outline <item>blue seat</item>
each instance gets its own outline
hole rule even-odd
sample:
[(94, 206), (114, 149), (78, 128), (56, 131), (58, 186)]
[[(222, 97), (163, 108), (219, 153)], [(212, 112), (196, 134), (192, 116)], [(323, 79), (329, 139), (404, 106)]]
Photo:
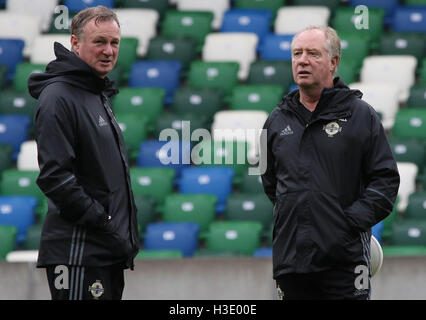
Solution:
[(272, 16), (272, 12), (270, 10), (262, 9), (230, 9), (225, 12), (223, 17), (222, 24), (220, 31), (223, 32), (249, 32), (254, 33), (258, 36), (259, 44), (264, 36), (270, 32), (270, 25)]
[(396, 8), (393, 18), (392, 26), (392, 30), (396, 32), (426, 32), (426, 7), (416, 7), (400, 6)]
[(0, 38), (0, 64), (7, 65), (7, 73), (6, 80), (12, 83), (15, 72), (17, 64), (23, 60), (23, 49), (25, 45), (24, 40), (20, 39), (12, 39)]
[(147, 60), (136, 62), (132, 64), (129, 79), (129, 87), (151, 87), (163, 88), (166, 93), (164, 104), (170, 104), (173, 100), (174, 93), (180, 84), (180, 74), (182, 66), (181, 62), (170, 60), (172, 61), (160, 60)]
[(114, 2), (114, 0), (64, 0), (64, 5), (69, 8), (67, 9), (71, 12), (77, 12), (84, 9), (88, 7), (94, 7), (100, 5), (110, 8), (114, 8), (115, 7)]
[(14, 161), (16, 161), (20, 150), (20, 146), (23, 142), (27, 140), (28, 136), (28, 132), (30, 123), (30, 117), (26, 115), (0, 115), (0, 144), (7, 144), (13, 146), (12, 159)]
[(380, 221), (380, 222), (373, 226), (372, 229), (372, 235), (377, 239), (379, 243), (382, 243), (382, 235), (381, 235), (383, 230), (384, 224), (383, 226), (383, 221)]
[(198, 248), (198, 237), (199, 227), (197, 223), (178, 222), (174, 223), (164, 222), (155, 222), (147, 225), (144, 240), (144, 249), (151, 250), (177, 250), (181, 251), (184, 257), (191, 257)]
[(359, 5), (364, 5), (368, 7), (369, 8), (381, 8), (385, 9), (385, 13), (384, 22), (385, 25), (389, 25), (392, 21), (395, 9), (397, 8), (399, 4), (399, 0), (350, 0), (349, 5), (355, 7)]
[(0, 196), (0, 225), (11, 225), (16, 227), (18, 232), (17, 235), (17, 242), (20, 243), (24, 242), (26, 238), (27, 230), (34, 222), (35, 210), (37, 203), (36, 197), (30, 196), (16, 195), (18, 196)]
[(215, 209), (216, 213), (222, 213), (225, 211), (227, 199), (232, 192), (232, 186), (233, 178), (235, 173), (233, 168), (227, 167), (204, 166), (200, 167), (194, 166), (182, 169), (181, 177), (178, 185), (180, 193), (187, 194), (212, 194), (216, 196), (218, 200)]
[[(178, 179), (183, 168), (190, 165), (190, 155), (191, 147), (190, 142), (176, 141), (167, 141), (149, 140), (141, 143), (140, 148), (139, 155), (137, 159), (137, 165), (140, 167), (169, 167), (175, 169), (175, 177)], [(171, 161), (171, 163), (166, 163)]]
[(291, 61), (291, 42), (293, 38), (293, 35), (280, 35), (270, 33), (272, 34), (268, 34), (264, 37), (259, 49), (259, 52), (262, 60), (276, 61), (279, 60)]
[(256, 250), (255, 251), (253, 255), (253, 256), (259, 258), (272, 258), (272, 248), (260, 248)]

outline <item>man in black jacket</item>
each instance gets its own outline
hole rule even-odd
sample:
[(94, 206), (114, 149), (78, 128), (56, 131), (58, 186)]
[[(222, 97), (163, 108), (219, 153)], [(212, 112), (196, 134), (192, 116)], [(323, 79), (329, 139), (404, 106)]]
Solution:
[(361, 99), (362, 95), (359, 90), (350, 90), (341, 79), (334, 77), (340, 58), (340, 41), (335, 31), (328, 27), (311, 27), (296, 34), (292, 43), (292, 67), (294, 79), (299, 88), (285, 96), (281, 104), (271, 113), (264, 126), (267, 133), (267, 146), (261, 160), (268, 165), (262, 179), (265, 192), (274, 205), (273, 260), (273, 275), (279, 291), (285, 299), (370, 299), (370, 252), (371, 228), (391, 213), (399, 186), (399, 173), (381, 123), (374, 109)]
[(100, 6), (83, 10), (74, 17), (71, 26), (71, 52), (58, 43), (54, 45), (56, 59), (48, 64), (45, 73), (31, 75), (29, 82), (29, 92), (38, 100), (35, 118), (35, 132), (38, 149), (40, 172), (37, 183), (48, 199), (48, 210), (43, 227), (37, 266), (46, 268), (52, 299), (121, 299), (124, 286), (124, 269), (133, 267), (133, 261), (139, 249), (139, 240), (136, 217), (136, 209), (131, 188), (126, 151), (122, 135), (110, 105), (109, 98), (118, 93), (113, 84), (106, 76), (113, 68), (117, 60), (120, 38), (120, 26), (117, 17), (110, 9)]

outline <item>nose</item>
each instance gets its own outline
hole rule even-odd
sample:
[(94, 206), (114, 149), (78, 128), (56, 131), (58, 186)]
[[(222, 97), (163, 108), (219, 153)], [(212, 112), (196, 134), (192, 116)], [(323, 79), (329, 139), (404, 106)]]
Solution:
[(109, 43), (105, 45), (103, 52), (104, 55), (109, 56), (113, 55), (113, 49), (111, 45), (111, 43), (110, 45)]

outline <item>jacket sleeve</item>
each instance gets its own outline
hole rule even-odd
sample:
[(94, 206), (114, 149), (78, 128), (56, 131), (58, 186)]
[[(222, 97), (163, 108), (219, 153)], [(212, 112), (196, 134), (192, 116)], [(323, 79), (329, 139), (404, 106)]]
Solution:
[[(275, 205), (276, 201), (276, 195), (277, 181), (275, 169), (275, 160), (272, 151), (272, 140), (271, 133), (269, 127), (270, 120), (268, 119), (265, 123), (262, 134), (266, 134), (266, 139), (263, 139), (261, 139), (260, 150), (260, 166), (266, 166), (266, 170), (261, 176), (263, 186), (265, 194), (267, 195), (271, 202)], [(264, 142), (266, 140), (266, 146)]]
[(64, 99), (54, 94), (46, 94), (47, 88), (39, 98), (35, 115), (35, 137), (38, 149), (38, 160), (40, 169), (40, 173), (37, 180), (37, 184), (42, 191), (55, 205), (59, 209), (61, 217), (69, 222), (73, 222), (87, 226), (98, 227), (103, 227), (108, 221), (108, 217), (103, 206), (87, 194), (78, 182), (74, 172), (73, 165), (76, 156), (75, 152), (76, 148), (76, 138), (75, 129), (76, 119)]
[(371, 136), (364, 150), (363, 163), (363, 176), (367, 179), (367, 184), (360, 198), (347, 208), (344, 209), (352, 225), (359, 230), (366, 231), (379, 222), (384, 219), (392, 212), (393, 208), (399, 188), (400, 178), (397, 166), (380, 120), (374, 110), (371, 110), (371, 115), (370, 121), (371, 127)]

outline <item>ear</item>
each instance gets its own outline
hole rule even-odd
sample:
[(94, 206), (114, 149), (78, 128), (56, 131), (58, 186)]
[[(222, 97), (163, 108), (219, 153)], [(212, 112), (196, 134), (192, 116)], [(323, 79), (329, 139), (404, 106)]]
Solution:
[(330, 62), (330, 64), (332, 73), (334, 74), (335, 70), (336, 70), (338, 65), (340, 61), (339, 57), (337, 56), (333, 56)]
[(71, 34), (71, 38), (70, 40), (71, 44), (71, 48), (73, 52), (74, 52), (78, 55), (79, 55), (80, 43), (79, 39), (73, 34), (72, 36)]

